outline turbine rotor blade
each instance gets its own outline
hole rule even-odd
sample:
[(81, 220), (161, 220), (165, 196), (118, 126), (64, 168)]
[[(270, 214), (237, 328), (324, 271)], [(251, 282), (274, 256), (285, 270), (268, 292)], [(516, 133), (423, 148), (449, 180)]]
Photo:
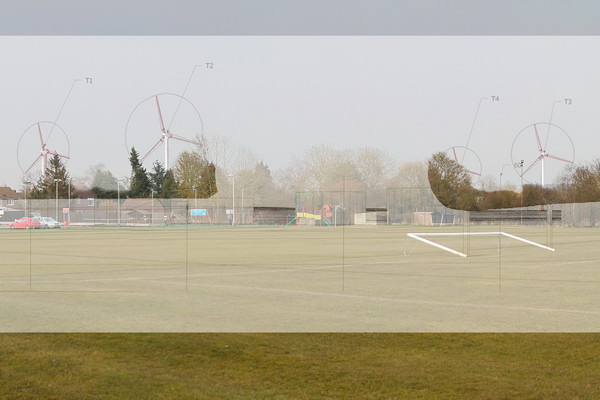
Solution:
[(44, 143), (42, 134), (41, 129), (39, 122), (37, 123), (38, 129), (38, 131), (41, 147), (43, 149), (45, 148), (45, 144)]
[(536, 136), (536, 140), (538, 145), (538, 149), (541, 153), (543, 150), (541, 144), (541, 143), (537, 129), (536, 123), (535, 125), (534, 123), (535, 134)]
[(155, 96), (157, 108), (159, 116), (161, 128), (162, 133), (166, 133), (166, 129), (165, 128), (162, 114), (160, 106), (158, 99), (158, 96)]
[(526, 173), (542, 159), (544, 158), (544, 156), (543, 154), (534, 160), (534, 162), (526, 169), (525, 169), (521, 175), (521, 178)]
[(60, 154), (55, 151), (47, 151), (48, 154), (52, 154), (58, 156), (62, 158), (70, 159), (70, 157), (65, 155)]
[(140, 159), (140, 163), (144, 161), (163, 141), (165, 137), (161, 137), (147, 153)]
[(197, 145), (202, 145), (202, 143), (189, 139), (177, 135), (171, 134), (170, 133), (170, 137), (174, 139)]
[(456, 147), (452, 147), (453, 152), (456, 163), (457, 162), (458, 164), (458, 160), (455, 148)]
[(45, 153), (47, 154), (51, 154), (55, 156), (57, 156), (68, 159), (69, 159), (70, 161), (71, 157), (60, 154), (55, 151), (46, 150)]
[(561, 161), (573, 164), (573, 161), (568, 160), (560, 157), (549, 154), (546, 154), (547, 157), (555, 159)]
[(29, 167), (25, 172), (25, 174), (27, 174), (43, 156), (41, 153)]

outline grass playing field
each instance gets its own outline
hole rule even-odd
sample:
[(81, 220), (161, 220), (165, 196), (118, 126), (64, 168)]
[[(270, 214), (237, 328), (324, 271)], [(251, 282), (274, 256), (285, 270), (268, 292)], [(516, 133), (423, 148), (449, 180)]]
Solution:
[[(600, 232), (592, 229), (554, 228), (550, 236), (544, 227), (502, 227), (509, 233), (556, 248), (556, 253), (506, 238), (488, 237), (441, 237), (434, 240), (453, 249), (469, 251), (471, 256), (465, 259), (424, 244), (407, 243), (407, 232), (463, 231), (463, 227), (408, 227), (404, 226), (327, 228), (291, 227), (228, 227), (194, 226), (166, 228), (80, 228), (32, 231), (0, 230), (0, 304), (4, 304), (3, 330), (18, 332), (142, 332), (365, 332), (548, 331), (597, 331), (600, 326), (600, 272), (598, 268)], [(495, 227), (471, 227), (471, 231), (499, 230)]]
[[(135, 333), (0, 333), (0, 399), (377, 399), (420, 398), (533, 399), (598, 398), (600, 335), (593, 333), (352, 333), (348, 332), (581, 331), (597, 332), (600, 326), (598, 300), (600, 277), (597, 269), (599, 233), (592, 229), (555, 228), (550, 236), (545, 228), (503, 227), (507, 232), (557, 248), (555, 253), (514, 241), (492, 237), (446, 237), (434, 239), (441, 244), (471, 254), (465, 259), (427, 245), (406, 241), (407, 232), (461, 232), (463, 228), (390, 227), (329, 228), (275, 227), (74, 228), (51, 231), (0, 231), (0, 298), (3, 332), (139, 332)], [(341, 333), (250, 333), (246, 332), (308, 332), (347, 332)], [(470, 231), (499, 229), (495, 227), (472, 227)], [(222, 332), (218, 333), (161, 333), (157, 332)]]
[(598, 359), (600, 355), (600, 336), (596, 334), (238, 334), (0, 334), (0, 398), (9, 399), (358, 399), (595, 399), (600, 397)]

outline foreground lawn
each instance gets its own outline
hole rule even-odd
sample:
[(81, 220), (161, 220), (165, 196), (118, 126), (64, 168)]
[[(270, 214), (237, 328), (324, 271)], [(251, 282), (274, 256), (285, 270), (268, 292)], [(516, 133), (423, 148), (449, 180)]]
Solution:
[(600, 398), (600, 335), (594, 334), (1, 334), (0, 339), (0, 399), (398, 399), (402, 398), (549, 399), (585, 399)]

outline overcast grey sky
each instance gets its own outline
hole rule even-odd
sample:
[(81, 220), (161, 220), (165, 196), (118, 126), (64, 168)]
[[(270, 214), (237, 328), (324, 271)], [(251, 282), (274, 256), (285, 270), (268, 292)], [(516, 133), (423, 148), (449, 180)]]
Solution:
[[(130, 175), (124, 139), (126, 121), (136, 104), (151, 95), (164, 92), (181, 93), (194, 65), (213, 61), (213, 70), (197, 70), (186, 95), (201, 113), (206, 133), (230, 136), (235, 143), (247, 147), (274, 169), (285, 167), (312, 145), (323, 144), (340, 148), (381, 147), (403, 161), (426, 159), (434, 152), (466, 143), (480, 98), (490, 98), (482, 103), (469, 146), (482, 158), (484, 174), (498, 175), (504, 163), (511, 162), (511, 145), (516, 135), (531, 123), (548, 121), (553, 102), (570, 97), (574, 104), (556, 103), (553, 122), (569, 133), (576, 147), (576, 161), (587, 161), (599, 156), (600, 100), (600, 58), (597, 54), (600, 37), (130, 37), (123, 37), (0, 37), (3, 59), (0, 69), (2, 84), (0, 133), (3, 145), (0, 160), (0, 183), (19, 188), (21, 173), (16, 158), (18, 138), (27, 127), (39, 120), (54, 120), (74, 79), (93, 78), (93, 84), (77, 83), (58, 121), (70, 138), (72, 159), (67, 166), (74, 177), (82, 175), (89, 166), (104, 163), (117, 177)], [(518, 182), (517, 174), (505, 171), (505, 179)], [(37, 148), (31, 148), (30, 159), (37, 157)], [(560, 154), (550, 141), (548, 151)], [(491, 96), (500, 96), (500, 102), (491, 102)], [(549, 161), (548, 174), (555, 174)], [(161, 152), (154, 157), (162, 161)]]
[(596, 0), (466, 0), (295, 0), (171, 0), (167, 2), (163, 0), (4, 0), (0, 6), (0, 34), (11, 35), (319, 35), (592, 35), (600, 33), (598, 22), (600, 6)]

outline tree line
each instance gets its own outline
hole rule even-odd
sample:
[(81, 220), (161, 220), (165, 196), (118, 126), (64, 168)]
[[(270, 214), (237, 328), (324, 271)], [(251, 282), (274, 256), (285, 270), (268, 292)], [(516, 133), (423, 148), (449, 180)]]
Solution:
[(463, 167), (444, 153), (440, 152), (433, 155), (428, 161), (428, 180), (432, 191), (440, 203), (449, 208), (470, 211), (482, 211), (492, 209), (512, 208), (542, 205), (568, 203), (595, 202), (600, 201), (600, 159), (587, 164), (572, 167), (565, 170), (555, 186), (549, 187), (532, 184), (524, 184), (520, 193), (512, 190), (499, 190), (489, 191), (479, 190), (473, 187), (471, 176)]
[[(74, 187), (72, 179), (65, 166), (60, 156), (55, 155), (48, 160), (44, 174), (38, 178), (37, 182), (28, 182), (25, 187), (26, 195), (32, 199), (46, 199), (58, 197), (61, 198), (77, 198), (78, 194)], [(30, 183), (33, 186), (28, 190)]]
[(115, 198), (119, 195), (130, 198), (208, 198), (217, 193), (216, 170), (215, 165), (205, 160), (198, 151), (184, 151), (179, 154), (173, 169), (166, 170), (160, 161), (155, 161), (151, 171), (147, 171), (142, 165), (137, 151), (133, 146), (128, 157), (131, 169), (131, 175), (123, 190), (116, 190), (120, 182), (107, 170), (97, 169), (91, 184), (91, 189), (98, 198)]
[[(95, 170), (91, 185), (91, 191), (99, 198), (116, 198), (120, 195), (124, 198), (146, 198), (150, 197), (165, 198), (208, 198), (217, 193), (216, 168), (214, 164), (209, 162), (203, 158), (201, 153), (194, 151), (185, 151), (179, 154), (173, 169), (166, 170), (159, 161), (155, 161), (152, 170), (148, 172), (142, 165), (139, 159), (139, 153), (133, 147), (128, 157), (131, 168), (131, 175), (124, 185), (107, 170), (99, 168)], [(77, 198), (79, 195), (71, 177), (60, 157), (55, 154), (49, 161), (44, 174), (35, 182), (28, 182), (25, 188), (28, 198), (35, 199), (68, 198)]]
[[(243, 194), (255, 204), (276, 206), (293, 204), (294, 192), (313, 191), (367, 191), (369, 198), (379, 205), (385, 205), (385, 189), (391, 187), (427, 187), (427, 163), (422, 161), (399, 162), (385, 150), (367, 147), (358, 149), (339, 149), (323, 145), (316, 145), (306, 150), (300, 159), (292, 160), (289, 166), (275, 171), (251, 151), (235, 145), (226, 137), (212, 136), (197, 138), (204, 144), (194, 149), (180, 153), (172, 169), (166, 170), (161, 162), (156, 161), (149, 171), (141, 164), (139, 154), (135, 148), (131, 148), (128, 158), (131, 171), (129, 176), (118, 180), (108, 169), (101, 165), (90, 168), (85, 179), (86, 184), (97, 198), (143, 198), (147, 197), (168, 198), (208, 198), (218, 193), (223, 197), (231, 197), (235, 181), (237, 197)], [(72, 199), (78, 196), (70, 177), (60, 158), (53, 158), (46, 173), (30, 192), (32, 198), (55, 198), (55, 179), (59, 179), (58, 196), (65, 199), (70, 185)], [(76, 182), (82, 182), (84, 178), (78, 178)]]

